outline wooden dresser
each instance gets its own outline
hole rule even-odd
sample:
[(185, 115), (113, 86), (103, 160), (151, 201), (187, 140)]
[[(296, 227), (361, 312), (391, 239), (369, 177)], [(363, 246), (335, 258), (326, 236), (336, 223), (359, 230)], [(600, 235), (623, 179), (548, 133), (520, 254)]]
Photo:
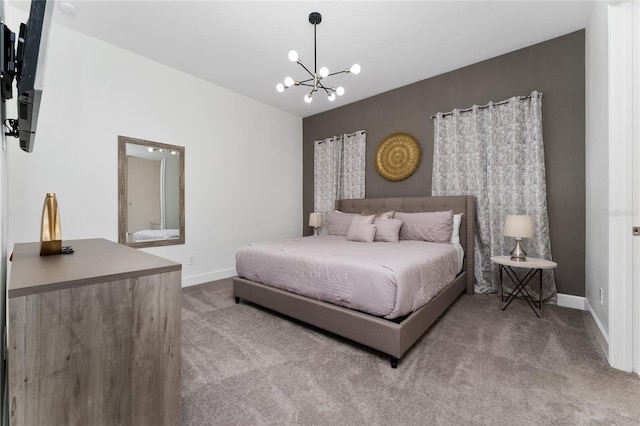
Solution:
[(8, 291), (8, 347), (9, 415), (11, 425), (180, 425), (181, 418), (181, 265), (104, 239), (66, 240), (62, 245), (71, 245), (76, 253), (39, 257), (40, 243), (15, 244)]

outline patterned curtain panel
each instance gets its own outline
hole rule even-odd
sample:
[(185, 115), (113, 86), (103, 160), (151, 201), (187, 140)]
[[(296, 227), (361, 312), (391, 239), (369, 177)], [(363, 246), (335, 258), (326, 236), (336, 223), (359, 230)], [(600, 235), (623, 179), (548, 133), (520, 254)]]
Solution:
[(365, 194), (366, 131), (359, 131), (352, 134), (338, 136), (314, 142), (314, 211), (323, 213), (323, 225), (318, 230), (320, 234), (327, 234), (327, 213), (335, 209), (335, 200), (349, 198), (363, 198)]
[(366, 138), (366, 134), (363, 130), (355, 133), (343, 136), (343, 149), (341, 173), (338, 179), (337, 199), (364, 198), (365, 194)]
[[(474, 195), (476, 199), (476, 236), (475, 259), (476, 291), (480, 293), (493, 293), (498, 291), (498, 268), (490, 260), (491, 256), (508, 255), (515, 245), (514, 239), (503, 236), (504, 218), (510, 214), (526, 214), (534, 217), (534, 238), (522, 240), (528, 256), (552, 260), (547, 209), (544, 151), (542, 133), (542, 94), (535, 91), (528, 97), (514, 97), (508, 100), (483, 106), (474, 106), (468, 110), (455, 110), (447, 114), (438, 113), (434, 119), (434, 151), (432, 185), (432, 195)], [(543, 275), (543, 300), (555, 303), (557, 294), (553, 270), (544, 270)], [(537, 285), (535, 290), (529, 290), (533, 297), (538, 297)], [(504, 281), (506, 290), (510, 283), (508, 279)]]
[(336, 148), (339, 144), (337, 142), (336, 137), (314, 142), (314, 211), (323, 213), (323, 224), (318, 230), (319, 234), (327, 234), (327, 218), (326, 213), (334, 209), (336, 196), (336, 181), (338, 174), (336, 158)]

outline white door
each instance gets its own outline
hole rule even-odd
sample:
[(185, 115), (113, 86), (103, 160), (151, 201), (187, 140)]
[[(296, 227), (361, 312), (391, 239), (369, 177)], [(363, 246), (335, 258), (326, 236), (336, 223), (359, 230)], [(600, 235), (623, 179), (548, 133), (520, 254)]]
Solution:
[(640, 280), (640, 236), (633, 236), (633, 226), (640, 226), (640, 169), (633, 166), (640, 163), (640, 145), (634, 141), (633, 128), (638, 114), (633, 112), (635, 93), (633, 87), (634, 49), (633, 24), (634, 16), (632, 12), (636, 2), (625, 1), (608, 4), (609, 62), (609, 163), (609, 200), (616, 214), (610, 218), (609, 241), (609, 361), (613, 367), (628, 371), (638, 371), (637, 362), (639, 324), (638, 319), (638, 292)]

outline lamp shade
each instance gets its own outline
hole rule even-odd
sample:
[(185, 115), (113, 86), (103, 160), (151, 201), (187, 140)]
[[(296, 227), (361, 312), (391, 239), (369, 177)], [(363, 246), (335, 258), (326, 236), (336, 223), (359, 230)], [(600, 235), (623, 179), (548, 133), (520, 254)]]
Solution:
[(503, 234), (508, 237), (523, 238), (529, 238), (533, 237), (533, 220), (532, 216), (528, 215), (507, 215), (505, 219), (504, 225), (504, 229)]
[(322, 226), (322, 214), (320, 213), (310, 213), (309, 220), (309, 226), (312, 227), (318, 227)]

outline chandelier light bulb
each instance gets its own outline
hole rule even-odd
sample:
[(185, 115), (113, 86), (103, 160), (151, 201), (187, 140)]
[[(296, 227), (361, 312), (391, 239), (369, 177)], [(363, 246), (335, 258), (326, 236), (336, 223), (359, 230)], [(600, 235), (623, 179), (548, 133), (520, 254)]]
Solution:
[(321, 67), (319, 71), (320, 76), (323, 78), (327, 77), (329, 75), (329, 71), (327, 67)]
[(297, 52), (295, 50), (291, 50), (288, 54), (288, 57), (291, 62), (297, 62), (299, 57), (298, 56)]
[(286, 87), (290, 87), (294, 85), (295, 81), (290, 77), (286, 77), (284, 80), (284, 84)]
[(276, 90), (281, 93), (282, 92), (286, 89), (285, 88), (283, 84), (282, 83), (278, 83), (276, 87)]
[(330, 101), (334, 101), (336, 99), (336, 95), (332, 92), (331, 92), (328, 97), (329, 102)]
[(359, 64), (355, 64), (350, 68), (350, 72), (356, 75), (360, 73), (361, 69), (361, 66)]
[(343, 95), (345, 91), (343, 87), (341, 86), (336, 89), (336, 93), (338, 96), (342, 96)]
[(304, 98), (304, 101), (307, 103), (311, 103), (312, 101), (312, 96), (310, 94), (306, 94)]

